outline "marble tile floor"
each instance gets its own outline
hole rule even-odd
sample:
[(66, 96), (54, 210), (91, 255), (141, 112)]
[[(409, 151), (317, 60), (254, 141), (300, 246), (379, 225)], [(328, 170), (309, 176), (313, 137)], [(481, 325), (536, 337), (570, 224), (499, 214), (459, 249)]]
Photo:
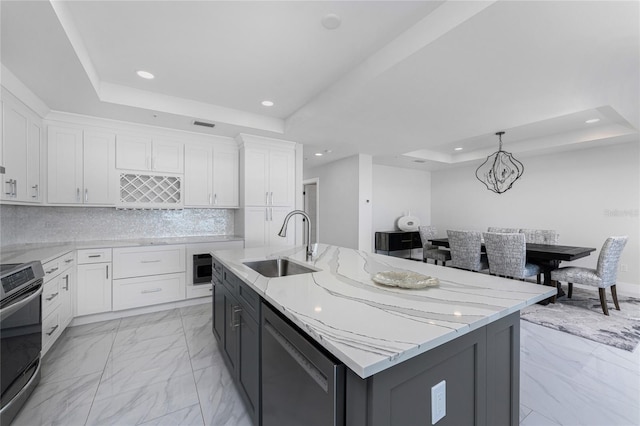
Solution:
[[(189, 425), (240, 426), (249, 425), (250, 421), (218, 351), (211, 329), (211, 305), (207, 304), (68, 328), (43, 361), (41, 382), (11, 426), (58, 425)], [(520, 426), (575, 425), (614, 426), (640, 425), (640, 350), (630, 353), (523, 321), (521, 325), (521, 395)]]

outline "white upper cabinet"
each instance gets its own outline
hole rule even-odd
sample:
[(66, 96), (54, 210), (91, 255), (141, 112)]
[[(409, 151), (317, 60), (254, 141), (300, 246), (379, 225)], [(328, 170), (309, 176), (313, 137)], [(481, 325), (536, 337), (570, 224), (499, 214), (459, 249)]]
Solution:
[(77, 204), (114, 205), (118, 194), (117, 180), (115, 170), (115, 134), (100, 132), (69, 127), (50, 126), (48, 136), (48, 202), (54, 204)]
[(213, 203), (214, 207), (239, 207), (239, 152), (237, 146), (220, 145), (214, 146), (213, 159)]
[(235, 144), (186, 144), (185, 149), (185, 206), (192, 207), (209, 207), (232, 208), (239, 206), (239, 153)]
[(2, 177), (2, 191), (0, 195), (1, 200), (36, 203), (41, 201), (40, 162), (40, 155), (42, 131), (42, 121), (37, 115), (3, 89), (2, 94), (2, 164), (5, 168), (5, 173)]
[(183, 143), (171, 140), (141, 136), (118, 134), (116, 149), (116, 168), (121, 169), (159, 172), (174, 173), (183, 173), (184, 169), (184, 162)]
[(292, 206), (296, 203), (294, 199), (295, 193), (295, 149), (257, 148), (244, 146), (244, 159), (244, 206)]
[(213, 181), (212, 177), (213, 157), (213, 149), (212, 145), (188, 144), (185, 147), (185, 164), (184, 187), (184, 200), (185, 206), (198, 207), (208, 207), (212, 205)]
[(111, 133), (107, 133), (84, 130), (83, 153), (83, 185), (84, 189), (83, 198), (84, 203), (93, 204), (115, 204), (119, 192), (117, 176), (115, 168), (115, 135)]
[(152, 140), (150, 137), (123, 135), (119, 134), (117, 139), (116, 154), (116, 166), (120, 169), (143, 170), (151, 170), (152, 146)]

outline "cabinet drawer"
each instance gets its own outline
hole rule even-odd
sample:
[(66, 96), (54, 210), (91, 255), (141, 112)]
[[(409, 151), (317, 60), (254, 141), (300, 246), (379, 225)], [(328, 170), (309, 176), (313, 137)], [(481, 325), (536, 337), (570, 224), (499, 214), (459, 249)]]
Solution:
[(239, 281), (238, 290), (238, 299), (242, 307), (243, 314), (246, 313), (251, 317), (257, 322), (259, 321), (260, 298), (256, 292), (251, 289), (248, 285), (241, 281)]
[(145, 276), (183, 272), (185, 271), (185, 245), (171, 245), (173, 246), (151, 247), (121, 248), (113, 250), (114, 254), (113, 257), (114, 279), (138, 277)]
[(60, 288), (61, 284), (61, 278), (58, 274), (58, 276), (45, 283), (43, 290), (42, 297), (42, 314), (43, 318), (50, 314), (52, 312), (60, 305), (61, 297)]
[(171, 274), (160, 276), (144, 277), (113, 280), (113, 311), (146, 306), (175, 301), (184, 299), (185, 295), (185, 273)]
[(43, 319), (42, 328), (42, 355), (44, 355), (48, 350), (53, 343), (61, 333), (59, 310), (56, 310), (49, 315)]
[(226, 268), (223, 268), (223, 276), (222, 283), (233, 296), (236, 296), (238, 291), (238, 287), (241, 280)]
[(78, 258), (78, 264), (87, 264), (107, 262), (111, 262), (112, 258), (112, 248), (101, 248), (99, 249), (94, 249), (78, 250), (77, 254)]
[(212, 257), (212, 275), (216, 276), (220, 279), (222, 279), (222, 273), (223, 267), (220, 261), (218, 260), (214, 257)]
[(60, 270), (64, 270), (75, 265), (75, 252), (72, 251), (60, 257)]

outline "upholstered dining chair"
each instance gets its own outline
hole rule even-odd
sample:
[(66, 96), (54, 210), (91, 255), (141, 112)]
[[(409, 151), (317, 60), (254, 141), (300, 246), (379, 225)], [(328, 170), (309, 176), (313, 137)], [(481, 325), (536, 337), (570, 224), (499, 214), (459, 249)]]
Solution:
[(525, 235), (521, 233), (492, 233), (483, 233), (485, 247), (488, 259), (490, 274), (495, 275), (523, 280), (528, 277), (536, 276), (538, 285), (541, 283), (541, 269), (538, 265), (526, 262), (526, 248)]
[(523, 233), (525, 236), (526, 243), (544, 244), (557, 245), (559, 236), (555, 230), (535, 229), (521, 229), (515, 232)]
[(610, 286), (615, 309), (620, 310), (617, 297), (616, 284), (619, 259), (628, 239), (628, 236), (612, 236), (606, 240), (600, 252), (597, 263), (596, 269), (580, 267), (564, 267), (551, 271), (551, 279), (557, 281), (564, 281), (568, 283), (568, 298), (572, 298), (573, 284), (583, 284), (598, 287), (601, 306), (605, 315), (609, 315), (608, 310), (605, 289)]
[(515, 233), (519, 232), (519, 229), (517, 228), (512, 228), (494, 227), (488, 227), (488, 232), (497, 233)]
[(487, 256), (481, 253), (482, 235), (479, 231), (469, 231), (447, 230), (449, 245), (451, 253), (451, 265), (457, 268), (465, 269), (473, 271), (480, 271), (488, 268)]
[(427, 262), (429, 258), (433, 260), (437, 266), (439, 260), (444, 267), (447, 261), (451, 260), (451, 254), (449, 250), (440, 249), (436, 246), (429, 243), (429, 240), (435, 238), (437, 235), (437, 230), (435, 226), (428, 225), (430, 226), (419, 226), (418, 229), (423, 247), (423, 262)]

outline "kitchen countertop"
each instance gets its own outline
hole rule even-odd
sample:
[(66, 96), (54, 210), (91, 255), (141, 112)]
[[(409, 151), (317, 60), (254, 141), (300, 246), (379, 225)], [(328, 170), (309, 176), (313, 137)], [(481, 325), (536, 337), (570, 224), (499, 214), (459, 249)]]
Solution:
[(170, 237), (162, 238), (141, 238), (126, 240), (75, 241), (71, 242), (45, 243), (34, 243), (6, 246), (0, 248), (0, 263), (4, 264), (11, 263), (22, 263), (35, 260), (39, 260), (44, 263), (57, 257), (74, 250), (89, 249), (112, 247), (127, 247), (161, 245), (211, 243), (233, 241), (242, 241), (244, 238), (231, 235), (210, 235), (208, 236)]
[[(305, 262), (305, 247), (285, 248), (258, 248), (215, 251), (215, 257), (259, 294), (359, 376), (365, 378), (506, 316), (555, 294), (555, 288), (398, 258), (320, 244), (317, 256), (311, 261)], [(243, 262), (278, 257), (286, 257), (297, 262), (320, 270), (319, 272), (275, 278), (267, 278), (245, 266)], [(440, 282), (438, 287), (413, 290), (378, 285), (370, 279), (376, 272), (407, 270), (438, 278)]]

